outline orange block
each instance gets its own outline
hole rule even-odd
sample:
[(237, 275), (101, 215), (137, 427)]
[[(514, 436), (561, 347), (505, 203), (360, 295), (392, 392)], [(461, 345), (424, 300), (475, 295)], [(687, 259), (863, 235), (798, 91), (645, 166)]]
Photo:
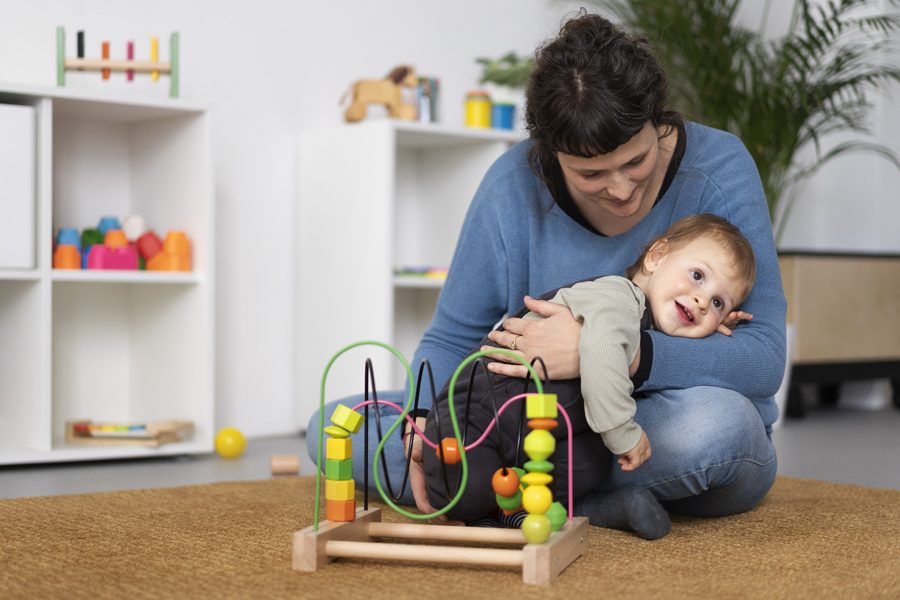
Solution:
[(353, 521), (355, 517), (356, 508), (354, 499), (348, 500), (326, 500), (326, 519), (331, 521), (344, 522)]

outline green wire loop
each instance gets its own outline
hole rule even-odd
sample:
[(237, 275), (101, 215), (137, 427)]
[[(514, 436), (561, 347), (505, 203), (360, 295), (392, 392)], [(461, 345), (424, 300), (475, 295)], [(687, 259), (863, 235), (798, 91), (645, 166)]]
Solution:
[(325, 387), (328, 374), (336, 359), (351, 349), (361, 346), (368, 345), (380, 347), (390, 352), (401, 362), (407, 374), (409, 386), (409, 392), (406, 403), (400, 415), (383, 436), (376, 448), (373, 459), (373, 480), (384, 502), (400, 514), (412, 519), (427, 520), (443, 515), (457, 504), (466, 488), (468, 479), (468, 464), (461, 434), (455, 412), (453, 393), (458, 377), (466, 366), (479, 358), (492, 355), (505, 355), (524, 365), (534, 382), (538, 393), (543, 393), (542, 383), (533, 367), (518, 354), (506, 349), (493, 349), (475, 352), (464, 360), (454, 372), (450, 382), (448, 404), (453, 431), (459, 448), (462, 467), (462, 479), (457, 493), (445, 507), (429, 514), (412, 513), (398, 506), (386, 493), (381, 484), (377, 466), (386, 442), (405, 420), (414, 403), (414, 378), (409, 363), (397, 349), (386, 343), (369, 340), (363, 340), (346, 346), (333, 355), (325, 367), (320, 386), (319, 434), (317, 452), (317, 471), (314, 516), (314, 530), (318, 531), (320, 513), (322, 452), (325, 422), (324, 410), (325, 402)]

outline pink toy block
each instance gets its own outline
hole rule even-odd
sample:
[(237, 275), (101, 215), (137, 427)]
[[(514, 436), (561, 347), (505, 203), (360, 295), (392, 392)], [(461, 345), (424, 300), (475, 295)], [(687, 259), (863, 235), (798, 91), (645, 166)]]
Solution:
[(105, 245), (95, 245), (91, 247), (88, 255), (87, 264), (87, 269), (116, 270), (137, 270), (138, 266), (138, 257), (135, 248), (126, 245), (121, 247), (111, 248)]

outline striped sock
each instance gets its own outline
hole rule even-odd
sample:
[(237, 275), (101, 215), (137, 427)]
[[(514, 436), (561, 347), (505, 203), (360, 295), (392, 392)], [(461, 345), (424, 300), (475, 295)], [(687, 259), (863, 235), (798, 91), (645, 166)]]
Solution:
[(500, 526), (507, 528), (520, 529), (524, 520), (528, 514), (526, 511), (519, 511), (510, 515), (507, 515), (501, 512), (500, 521)]

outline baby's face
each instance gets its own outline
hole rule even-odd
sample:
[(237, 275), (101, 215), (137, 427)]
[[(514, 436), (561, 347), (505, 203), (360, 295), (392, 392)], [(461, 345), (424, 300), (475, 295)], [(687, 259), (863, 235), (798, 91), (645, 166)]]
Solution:
[(657, 328), (667, 334), (680, 337), (701, 338), (713, 333), (742, 299), (741, 295), (746, 286), (739, 277), (731, 254), (717, 241), (711, 238), (701, 237), (677, 249), (666, 248), (655, 257), (652, 252), (645, 263), (646, 278), (639, 284), (645, 293)]

